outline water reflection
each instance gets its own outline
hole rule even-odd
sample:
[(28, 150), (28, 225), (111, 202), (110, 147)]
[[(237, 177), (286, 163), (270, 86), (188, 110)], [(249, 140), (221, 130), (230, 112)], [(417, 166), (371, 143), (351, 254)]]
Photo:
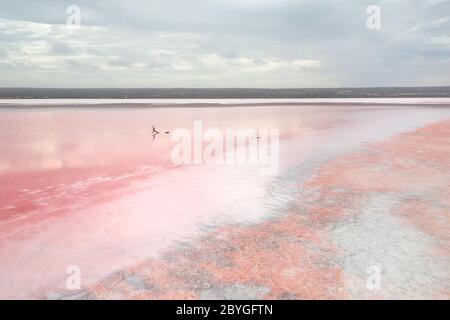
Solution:
[[(450, 117), (447, 109), (418, 108), (320, 107), (265, 107), (137, 109), (116, 108), (108, 109), (51, 109), (20, 111), (0, 110), (0, 263), (0, 274), (6, 278), (0, 280), (0, 297), (28, 297), (64, 288), (66, 266), (75, 264), (81, 266), (85, 282), (95, 281), (120, 268), (159, 254), (178, 241), (198, 236), (202, 226), (219, 225), (227, 222), (254, 223), (274, 213), (280, 214), (290, 201), (295, 198), (296, 186), (315, 169), (318, 163), (344, 152), (349, 152), (366, 143), (377, 141), (431, 122)], [(170, 160), (170, 152), (173, 145), (166, 131), (172, 132), (176, 128), (192, 129), (194, 120), (202, 120), (205, 129), (250, 128), (256, 129), (273, 128), (280, 129), (280, 174), (272, 178), (260, 176), (258, 168), (243, 166), (174, 166)]]

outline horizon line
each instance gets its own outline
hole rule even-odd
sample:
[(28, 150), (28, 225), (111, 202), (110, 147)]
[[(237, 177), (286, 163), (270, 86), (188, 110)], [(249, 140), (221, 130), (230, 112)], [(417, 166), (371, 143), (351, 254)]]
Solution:
[(31, 87), (27, 86), (21, 87), (17, 86), (7, 87), (0, 87), (0, 90), (5, 89), (51, 89), (55, 90), (66, 89), (89, 90), (102, 90), (106, 89), (113, 90), (117, 89), (148, 90), (175, 90), (179, 89), (184, 90), (188, 89), (189, 90), (305, 90), (328, 89), (397, 89), (420, 88), (450, 88), (450, 83), (449, 85), (427, 86), (370, 86), (366, 87), (362, 86), (360, 87), (354, 86), (332, 87), (282, 87), (278, 88), (274, 87)]

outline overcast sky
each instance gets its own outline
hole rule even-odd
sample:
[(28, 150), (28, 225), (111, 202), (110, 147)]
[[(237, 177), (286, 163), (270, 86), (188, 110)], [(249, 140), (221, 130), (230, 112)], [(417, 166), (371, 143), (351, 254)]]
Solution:
[[(0, 0), (0, 86), (7, 87), (241, 87), (433, 86), (450, 84), (450, 0), (320, 0), (118, 0), (100, 1), (84, 0), (62, 1)], [(369, 5), (378, 5), (381, 9), (381, 30), (369, 30), (365, 24), (369, 15), (365, 12)], [(69, 16), (66, 12), (69, 5), (77, 5), (81, 11), (81, 26), (66, 25)]]

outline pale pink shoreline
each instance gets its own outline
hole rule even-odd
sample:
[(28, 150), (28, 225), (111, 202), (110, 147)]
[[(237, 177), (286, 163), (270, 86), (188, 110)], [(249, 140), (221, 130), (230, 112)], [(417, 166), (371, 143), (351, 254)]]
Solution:
[[(28, 114), (3, 111), (0, 135), (0, 144), (4, 151), (0, 159), (0, 231), (0, 271), (3, 277), (0, 283), (0, 296), (7, 298), (53, 297), (65, 287), (67, 265), (81, 265), (85, 285), (90, 285), (110, 274), (150, 258), (156, 258), (180, 242), (193, 242), (213, 227), (234, 223), (253, 224), (261, 222), (284, 210), (295, 199), (289, 186), (300, 178), (305, 179), (324, 161), (356, 151), (371, 143), (384, 141), (390, 137), (450, 118), (450, 111), (440, 108), (423, 108), (399, 109), (360, 107), (348, 107), (338, 110), (324, 106), (313, 110), (287, 107), (281, 111), (276, 108), (255, 109), (239, 108), (215, 110), (187, 109), (183, 111), (162, 110), (108, 111), (86, 110), (79, 112), (75, 110), (33, 111)], [(149, 123), (156, 120), (163, 128), (190, 127), (194, 119), (200, 119), (212, 126), (221, 128), (241, 126), (282, 127), (281, 174), (273, 179), (261, 177), (256, 169), (248, 168), (201, 166), (172, 169), (168, 160), (169, 140), (160, 139), (153, 143), (149, 131)], [(295, 167), (293, 180), (283, 174)], [(271, 185), (276, 193), (268, 196)]]
[(439, 105), (444, 106), (450, 106), (450, 98), (400, 98), (304, 98), (294, 99), (290, 98), (278, 99), (177, 99), (0, 99), (0, 109), (3, 107), (42, 107), (42, 108), (67, 106), (68, 107), (103, 107), (107, 108), (122, 107), (169, 107), (173, 108), (182, 107), (219, 107), (223, 106), (230, 107), (235, 106), (239, 107), (246, 106), (288, 106), (292, 105), (305, 106), (317, 105), (364, 106), (428, 106), (426, 105), (435, 106)]

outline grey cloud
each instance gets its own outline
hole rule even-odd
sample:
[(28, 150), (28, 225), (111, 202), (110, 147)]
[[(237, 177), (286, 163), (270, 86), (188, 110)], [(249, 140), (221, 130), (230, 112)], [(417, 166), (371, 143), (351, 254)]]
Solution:
[(63, 42), (58, 41), (54, 41), (51, 45), (50, 53), (56, 55), (67, 55), (74, 54), (76, 51), (69, 45)]
[[(41, 86), (59, 86), (64, 75), (71, 75), (62, 81), (69, 86), (86, 86), (85, 77), (97, 86), (242, 86), (246, 87), (265, 86), (283, 87), (346, 86), (450, 85), (450, 61), (450, 1), (424, 0), (405, 0), (359, 1), (337, 0), (320, 1), (308, 0), (175, 0), (91, 1), (83, 0), (69, 1), (17, 1), (1, 3), (0, 24), (0, 48), (11, 61), (10, 68), (3, 66), (3, 70), (8, 76), (0, 79), (0, 85), (8, 86), (12, 79), (19, 84), (22, 74), (42, 67), (41, 78), (24, 77), (24, 85)], [(372, 32), (366, 28), (366, 7), (376, 3), (382, 8), (382, 30)], [(66, 9), (69, 4), (80, 5), (83, 28), (65, 31)], [(320, 61), (307, 68), (296, 61)], [(47, 51), (35, 41), (49, 43)], [(48, 81), (41, 83), (42, 75), (47, 75)], [(20, 28), (13, 24), (19, 21), (24, 21)], [(34, 51), (28, 47), (35, 45)]]

